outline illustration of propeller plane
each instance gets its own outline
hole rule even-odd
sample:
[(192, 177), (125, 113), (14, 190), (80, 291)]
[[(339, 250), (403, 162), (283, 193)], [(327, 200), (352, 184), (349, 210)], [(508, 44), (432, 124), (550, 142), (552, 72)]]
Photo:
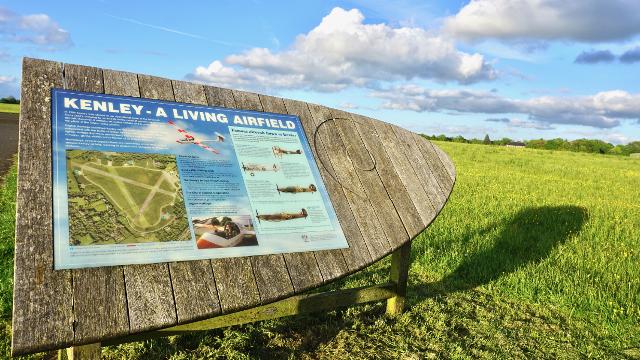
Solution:
[(278, 172), (280, 169), (277, 164), (274, 163), (271, 167), (267, 166), (268, 165), (256, 164), (248, 164), (242, 163), (242, 168), (244, 172), (249, 172), (251, 176), (255, 176), (255, 172), (264, 172), (269, 171)]
[(294, 150), (286, 150), (278, 146), (273, 146), (272, 149), (273, 153), (275, 157), (282, 158), (282, 155), (287, 154), (302, 154), (302, 152), (300, 149)]
[(301, 218), (307, 218), (308, 216), (306, 209), (302, 208), (300, 213), (289, 213), (285, 212), (270, 214), (264, 214), (260, 215), (256, 210), (256, 216), (260, 223), (262, 220), (275, 222), (291, 220)]
[(309, 193), (307, 192), (313, 193), (317, 191), (316, 185), (312, 184), (311, 183), (308, 187), (298, 186), (278, 187), (280, 186), (276, 185), (276, 190), (277, 188), (278, 193), (284, 192), (285, 193), (294, 193), (292, 194), (301, 193)]
[(203, 140), (197, 139), (185, 130), (177, 126), (173, 121), (169, 120), (168, 124), (174, 127), (184, 137), (176, 140), (177, 143), (184, 144), (191, 144), (196, 145), (202, 148), (215, 154), (220, 154), (219, 151), (205, 144), (205, 143), (218, 142), (224, 142), (225, 140), (224, 136), (217, 132), (215, 132), (216, 138), (215, 140), (208, 140), (210, 139)]

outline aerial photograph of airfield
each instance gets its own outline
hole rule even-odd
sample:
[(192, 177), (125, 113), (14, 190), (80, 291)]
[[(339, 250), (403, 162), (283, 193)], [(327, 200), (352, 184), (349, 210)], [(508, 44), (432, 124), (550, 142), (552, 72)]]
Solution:
[(179, 179), (175, 155), (107, 152), (80, 150), (66, 150), (70, 239), (70, 245), (89, 245), (126, 244), (148, 242), (185, 241), (191, 239), (184, 201)]

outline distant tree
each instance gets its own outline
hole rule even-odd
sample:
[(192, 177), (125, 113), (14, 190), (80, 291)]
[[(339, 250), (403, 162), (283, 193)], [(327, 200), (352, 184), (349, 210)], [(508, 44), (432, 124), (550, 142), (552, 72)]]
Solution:
[(460, 135), (455, 137), (451, 140), (454, 142), (461, 143), (465, 143), (468, 141), (462, 136)]
[(20, 102), (20, 100), (12, 96), (10, 96), (6, 97), (0, 98), (0, 103), (13, 104), (19, 104)]
[(492, 143), (488, 134), (486, 134), (483, 141), (483, 144), (488, 145), (492, 144)]
[(503, 146), (508, 144), (512, 142), (513, 141), (512, 139), (507, 137), (503, 137), (502, 139), (498, 140), (497, 141), (498, 144)]
[(546, 141), (543, 139), (537, 139), (533, 140), (530, 140), (526, 142), (526, 146), (527, 148), (540, 149), (544, 149), (545, 147)]

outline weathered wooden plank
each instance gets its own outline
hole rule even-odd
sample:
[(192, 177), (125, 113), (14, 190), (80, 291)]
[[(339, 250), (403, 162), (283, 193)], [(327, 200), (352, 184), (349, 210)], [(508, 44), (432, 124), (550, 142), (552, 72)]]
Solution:
[[(168, 263), (175, 301), (177, 317), (179, 323), (210, 317), (221, 312), (213, 271), (209, 260), (197, 260), (193, 261)], [(194, 104), (207, 105), (204, 89), (202, 85), (180, 81), (172, 81), (175, 101)]]
[[(73, 269), (73, 291), (75, 326), (75, 344), (97, 342), (105, 338), (124, 335), (129, 332), (129, 325), (123, 267), (103, 267), (99, 268)], [(104, 93), (103, 78), (103, 73), (101, 69), (77, 65), (65, 65), (64, 71), (65, 89), (98, 93)], [(113, 84), (112, 78), (109, 84)]]
[(51, 152), (51, 88), (63, 88), (62, 63), (24, 58), (23, 65), (21, 108), (19, 128), (19, 149), (15, 251), (14, 264), (14, 290), (12, 328), (12, 353), (16, 355), (68, 345), (73, 341), (74, 334), (73, 330), (72, 273), (66, 270), (54, 271), (53, 256)]
[(75, 65), (65, 64), (64, 69), (64, 88), (66, 89), (90, 92), (103, 93), (104, 90), (102, 70), (98, 68), (80, 65)]
[(323, 283), (323, 279), (314, 252), (301, 252), (299, 253), (285, 253), (284, 257), (290, 276), (292, 284), (296, 293), (299, 293)]
[[(314, 253), (291, 253), (289, 254), (284, 254), (284, 258), (291, 282), (296, 292), (322, 283), (322, 277)], [(283, 100), (280, 98), (264, 95), (259, 95), (263, 110), (269, 112), (287, 114), (287, 110)]]
[[(376, 191), (371, 191), (371, 196), (386, 200), (384, 195), (388, 193), (387, 198), (390, 198), (397, 213), (408, 234), (409, 238), (413, 238), (425, 228), (425, 224), (420, 217), (416, 208), (412, 201), (410, 196), (389, 159), (375, 129), (375, 120), (359, 115), (350, 115), (355, 121), (355, 125), (343, 122), (344, 125), (340, 128), (345, 136), (351, 137), (364, 144), (376, 161), (376, 170), (381, 182), (374, 180), (377, 180), (373, 174), (363, 173), (371, 177), (370, 184), (367, 188)], [(393, 210), (387, 209), (384, 214), (393, 214)], [(395, 243), (396, 246), (401, 244)], [(351, 148), (359, 148), (354, 146)]]
[(248, 258), (239, 258), (212, 259), (211, 262), (214, 273), (217, 279), (216, 284), (223, 314), (247, 308), (260, 303), (260, 297), (253, 272), (251, 262)]
[(217, 106), (222, 107), (233, 108), (235, 105), (235, 101), (231, 90), (217, 87), (209, 86), (204, 86), (207, 103), (212, 106)]
[(138, 83), (138, 78), (136, 74), (128, 72), (110, 70), (104, 68), (103, 73), (104, 89), (107, 94), (135, 97), (140, 97), (140, 93)]
[[(383, 253), (390, 250), (389, 246), (383, 243), (384, 235), (379, 226), (367, 227), (367, 222), (375, 219), (367, 217), (373, 212), (365, 213), (370, 208), (369, 201), (363, 197), (365, 193), (351, 161), (344, 151), (346, 145), (341, 138), (334, 121), (330, 121), (320, 125), (324, 120), (335, 116), (329, 108), (313, 105), (309, 105), (315, 129), (321, 125), (318, 142), (322, 142), (330, 160), (322, 165), (328, 167), (328, 171), (338, 177), (343, 186), (333, 181), (325, 182), (330, 196), (333, 195), (332, 200), (344, 232), (349, 243), (349, 248), (342, 251), (348, 266), (351, 271), (361, 268), (372, 261), (370, 247), (374, 249), (373, 253)], [(382, 243), (382, 246), (371, 246), (366, 242), (368, 241), (372, 244)], [(345, 183), (350, 190), (344, 191), (343, 187)]]
[[(356, 169), (366, 172), (375, 171), (373, 168), (375, 164), (366, 148), (354, 149), (353, 144), (347, 145), (339, 135), (325, 138), (325, 147), (334, 146), (338, 149), (349, 150), (348, 154), (351, 158), (351, 162), (356, 164), (352, 168), (348, 166), (348, 160), (344, 158), (344, 150), (332, 155), (334, 161), (345, 164), (342, 169), (345, 173), (342, 183), (348, 185), (348, 180), (352, 182), (348, 189), (343, 189), (345, 197), (348, 202), (360, 231), (372, 258), (378, 258), (388, 253), (391, 249), (390, 237), (395, 237), (395, 242), (406, 238), (406, 233), (398, 221), (399, 232), (394, 234), (387, 234), (385, 226), (380, 226), (381, 222), (375, 209), (377, 205), (371, 202)], [(338, 116), (338, 119), (328, 122), (322, 126), (333, 127), (339, 134), (338, 123), (350, 120), (340, 113), (332, 114), (327, 108), (324, 119)], [(329, 171), (335, 171), (335, 166)], [(338, 190), (332, 188), (332, 192)], [(321, 131), (318, 135), (322, 135)]]
[(192, 104), (207, 105), (207, 101), (203, 86), (199, 84), (191, 83), (183, 81), (178, 81), (174, 80), (171, 81), (173, 88), (173, 96), (177, 102), (190, 103)]
[(146, 75), (138, 75), (138, 83), (141, 96), (146, 98), (162, 100), (168, 100), (174, 98), (173, 89), (170, 83), (170, 80), (158, 77)]
[(430, 198), (423, 188), (422, 183), (415, 173), (411, 164), (405, 155), (399, 140), (391, 125), (380, 121), (371, 120), (370, 123), (374, 125), (380, 141), (384, 144), (384, 149), (390, 160), (416, 209), (422, 221), (423, 226), (430, 223), (434, 219), (436, 214), (435, 207)]
[[(293, 293), (293, 285), (282, 254), (264, 255), (251, 257), (253, 271), (262, 303), (269, 302)], [(245, 110), (266, 111), (270, 111), (275, 112), (279, 110), (286, 110), (283, 103), (278, 102), (277, 98), (271, 97), (264, 97), (263, 100), (269, 110), (265, 109), (258, 94), (233, 90), (233, 94), (236, 101), (236, 108)]]
[(456, 174), (455, 167), (450, 157), (440, 148), (436, 145), (432, 143), (431, 143), (450, 176), (453, 182), (454, 181), (455, 181)]
[(182, 323), (213, 316), (221, 312), (217, 290), (212, 268), (209, 260), (197, 260), (195, 261), (190, 261), (169, 263), (169, 267), (175, 300), (176, 310), (179, 323)]
[(232, 92), (235, 100), (235, 104), (237, 108), (241, 109), (250, 110), (255, 110), (263, 108), (258, 95), (259, 94), (249, 92), (233, 90)]
[(429, 166), (443, 192), (448, 195), (452, 189), (453, 183), (451, 177), (439, 157), (430, 141), (417, 134), (413, 134), (417, 147)]
[[(325, 185), (335, 208), (339, 200), (332, 197), (333, 193), (329, 190), (329, 182), (336, 181), (327, 175), (327, 171), (322, 165), (320, 159), (323, 155), (325, 163), (330, 163), (327, 157), (321, 142), (315, 145), (314, 133), (315, 127), (314, 122), (307, 103), (293, 100), (285, 99), (285, 105), (289, 114), (298, 116), (302, 125), (304, 130)], [(343, 275), (348, 269), (342, 250), (335, 250), (326, 250), (314, 252), (323, 281), (328, 282)], [(336, 209), (336, 213), (344, 232), (344, 224), (350, 224), (348, 213), (340, 212)], [(340, 192), (335, 193), (339, 196)], [(316, 154), (316, 150), (320, 152)]]
[[(408, 239), (408, 234), (377, 172), (380, 165), (361, 140), (350, 114), (337, 112), (332, 115), (326, 114), (325, 118), (338, 116), (339, 120), (333, 120), (334, 124), (336, 135), (327, 138), (326, 142), (336, 141), (339, 137), (346, 142), (341, 146), (347, 151), (347, 155), (359, 164), (357, 168), (349, 169), (348, 165), (344, 159), (345, 165), (335, 166), (336, 172), (339, 168), (345, 178), (340, 180), (344, 184), (359, 181), (363, 190), (358, 190), (360, 197), (365, 196), (371, 203), (375, 216), (371, 216), (369, 212), (364, 213), (361, 218), (362, 228), (366, 233), (367, 242), (376, 237), (370, 234), (381, 228), (390, 246), (388, 250), (399, 245)], [(344, 151), (337, 152), (337, 148), (331, 156), (332, 160), (338, 160), (344, 156)], [(353, 211), (364, 211), (367, 207), (356, 204)], [(379, 224), (366, 224), (367, 219), (376, 219)], [(357, 183), (348, 186), (358, 189)], [(372, 158), (376, 169), (373, 168)]]
[[(229, 258), (227, 259), (221, 259), (211, 260), (213, 272), (217, 280), (216, 285), (223, 314), (245, 308), (260, 303), (260, 298), (250, 258)], [(204, 86), (208, 105), (235, 108), (235, 101), (231, 90), (208, 86)]]
[[(169, 326), (177, 323), (176, 308), (167, 264), (145, 264), (143, 265), (132, 265), (124, 267), (125, 271), (125, 282), (127, 293), (130, 327), (131, 333)], [(141, 97), (164, 100), (173, 100), (173, 90), (169, 80), (148, 76), (140, 76), (139, 80), (139, 89)], [(133, 88), (128, 92), (134, 92)]]
[(404, 149), (404, 152), (412, 165), (417, 175), (421, 181), (426, 193), (430, 196), (431, 201), (435, 206), (436, 211), (439, 211), (444, 205), (448, 195), (443, 192), (424, 157), (423, 157), (418, 149), (412, 132), (396, 126), (393, 127)]

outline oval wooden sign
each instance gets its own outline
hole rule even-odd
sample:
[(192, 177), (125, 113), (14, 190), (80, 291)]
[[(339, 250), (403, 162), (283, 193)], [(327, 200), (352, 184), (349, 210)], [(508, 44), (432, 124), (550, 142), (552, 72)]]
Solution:
[[(89, 343), (172, 326), (269, 303), (316, 287), (360, 270), (387, 255), (419, 234), (433, 221), (446, 202), (455, 182), (455, 169), (449, 157), (435, 145), (418, 135), (396, 126), (363, 116), (304, 102), (131, 73), (25, 58), (23, 65), (19, 157), (13, 324), (13, 353), (20, 354)], [(54, 87), (75, 90), (296, 115), (300, 118), (349, 245), (347, 249), (234, 258), (71, 270), (54, 271), (52, 232), (50, 90)]]

